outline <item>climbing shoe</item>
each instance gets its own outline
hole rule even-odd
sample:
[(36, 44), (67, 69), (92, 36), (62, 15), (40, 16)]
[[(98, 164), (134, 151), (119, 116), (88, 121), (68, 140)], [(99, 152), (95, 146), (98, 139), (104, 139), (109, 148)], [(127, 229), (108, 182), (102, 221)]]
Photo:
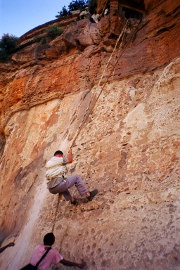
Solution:
[(72, 204), (76, 206), (78, 205), (78, 200), (74, 198), (73, 202), (72, 200), (71, 203)]
[(90, 196), (87, 196), (88, 201), (92, 201), (92, 200), (96, 195), (98, 192), (97, 188), (96, 190), (95, 188), (94, 190), (89, 192), (90, 194)]

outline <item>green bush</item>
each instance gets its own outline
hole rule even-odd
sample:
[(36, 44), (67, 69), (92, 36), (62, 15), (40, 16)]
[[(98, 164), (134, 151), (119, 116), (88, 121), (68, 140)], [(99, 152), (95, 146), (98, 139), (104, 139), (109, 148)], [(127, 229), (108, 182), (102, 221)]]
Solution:
[(12, 54), (16, 51), (17, 47), (18, 38), (12, 35), (6, 34), (4, 34), (0, 40), (0, 61), (6, 61), (10, 59)]
[(44, 37), (36, 37), (35, 39), (34, 37), (34, 42), (37, 43), (43, 44), (42, 45), (47, 43), (46, 38)]
[(70, 12), (76, 10), (80, 10), (80, 11), (84, 9), (87, 5), (88, 6), (89, 1), (87, 0), (74, 0), (68, 5), (68, 9), (64, 6), (60, 12), (58, 12), (59, 14), (54, 17), (59, 18), (70, 16), (69, 15), (72, 13)]
[(88, 4), (88, 1), (80, 0), (76, 0), (74, 1), (73, 1), (68, 5), (69, 11), (79, 10), (83, 10)]
[(43, 37), (35, 37), (34, 40), (34, 42), (38, 42), (37, 43), (41, 42), (42, 38)]
[(51, 26), (47, 29), (47, 34), (50, 38), (54, 39), (55, 38), (63, 33), (63, 31), (59, 26), (55, 25)]
[(54, 17), (59, 18), (61, 18), (66, 17), (70, 15), (70, 11), (67, 10), (65, 6), (64, 6), (60, 12), (58, 12), (59, 14)]

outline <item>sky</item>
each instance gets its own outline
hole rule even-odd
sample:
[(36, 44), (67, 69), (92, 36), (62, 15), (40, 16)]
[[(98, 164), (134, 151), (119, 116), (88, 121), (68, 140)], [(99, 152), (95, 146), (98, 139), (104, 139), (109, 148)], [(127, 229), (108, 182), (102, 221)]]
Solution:
[(30, 30), (49, 21), (56, 19), (55, 15), (58, 15), (58, 12), (61, 11), (64, 5), (68, 10), (68, 6), (73, 0), (0, 0), (0, 38), (5, 34), (13, 35), (14, 36), (19, 37), (21, 36)]

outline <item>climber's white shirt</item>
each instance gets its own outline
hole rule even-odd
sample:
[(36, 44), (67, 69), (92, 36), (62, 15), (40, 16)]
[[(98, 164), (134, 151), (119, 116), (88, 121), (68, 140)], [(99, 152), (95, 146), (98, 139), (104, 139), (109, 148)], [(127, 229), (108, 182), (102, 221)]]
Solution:
[(68, 159), (66, 158), (53, 156), (49, 161), (48, 160), (45, 166), (46, 168), (46, 178), (48, 181), (54, 179), (54, 178), (64, 176), (67, 171), (67, 169), (65, 165), (66, 164), (68, 163)]

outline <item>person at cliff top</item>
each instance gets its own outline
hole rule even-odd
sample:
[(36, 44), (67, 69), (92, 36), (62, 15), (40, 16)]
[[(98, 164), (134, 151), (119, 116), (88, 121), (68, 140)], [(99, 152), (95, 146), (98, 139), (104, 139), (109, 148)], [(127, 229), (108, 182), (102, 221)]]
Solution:
[(90, 17), (90, 21), (93, 23), (98, 23), (99, 22), (101, 18), (99, 14), (97, 14), (96, 10), (95, 13)]
[(91, 201), (93, 198), (98, 192), (98, 190), (96, 189), (92, 191), (88, 191), (82, 180), (80, 176), (76, 174), (66, 177), (67, 169), (65, 164), (72, 163), (73, 159), (72, 153), (72, 149), (70, 149), (69, 153), (68, 158), (65, 158), (62, 151), (58, 150), (55, 152), (53, 157), (47, 162), (45, 166), (46, 168), (46, 172), (47, 186), (50, 192), (50, 193), (55, 194), (59, 193), (63, 195), (65, 197), (66, 201), (70, 201), (72, 205), (77, 205), (79, 201), (75, 198), (71, 196), (69, 189), (70, 188), (75, 185), (79, 193), (82, 197), (86, 195), (87, 201)]
[[(40, 244), (35, 247), (33, 251), (33, 253), (30, 260), (30, 265), (32, 265), (34, 266), (38, 264), (38, 270), (51, 270), (53, 265), (58, 265), (56, 264), (60, 263), (66, 266), (75, 266), (82, 269), (86, 264), (85, 262), (79, 263), (69, 261), (64, 259), (62, 255), (59, 253), (57, 249), (53, 248), (52, 247), (55, 241), (55, 237), (53, 233), (48, 233), (44, 236), (43, 240), (43, 244)], [(21, 269), (21, 270), (26, 269), (32, 269), (26, 267), (30, 267), (29, 264), (22, 268)], [(46, 254), (44, 257), (43, 255), (46, 253)], [(42, 257), (42, 261), (41, 259)], [(39, 262), (40, 260), (40, 264)]]

